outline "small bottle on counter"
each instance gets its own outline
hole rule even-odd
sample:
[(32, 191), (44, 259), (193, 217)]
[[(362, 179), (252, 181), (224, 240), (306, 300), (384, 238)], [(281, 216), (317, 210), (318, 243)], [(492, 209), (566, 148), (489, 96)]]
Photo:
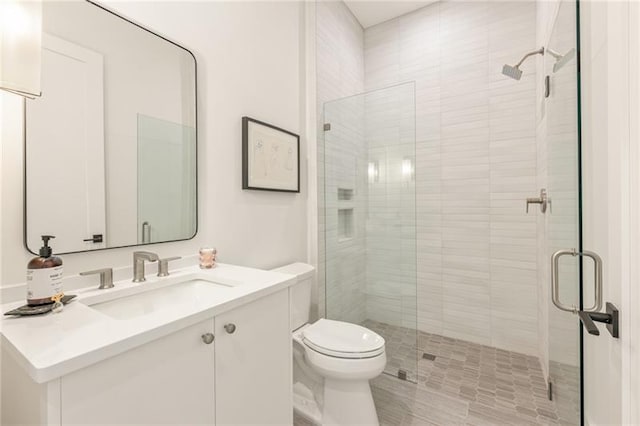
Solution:
[(26, 287), (27, 285), (27, 304), (33, 306), (54, 303), (53, 297), (63, 295), (63, 286), (62, 282), (63, 272), (63, 262), (61, 258), (52, 255), (52, 249), (49, 245), (49, 240), (56, 237), (48, 235), (42, 235), (43, 245), (39, 251), (39, 256), (34, 258), (28, 263), (27, 268)]

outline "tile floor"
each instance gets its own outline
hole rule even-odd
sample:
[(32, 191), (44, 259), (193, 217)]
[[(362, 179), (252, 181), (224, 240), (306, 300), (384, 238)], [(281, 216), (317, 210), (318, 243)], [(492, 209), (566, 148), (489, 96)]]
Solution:
[[(369, 320), (365, 320), (362, 325), (379, 334), (385, 339), (385, 346), (387, 357), (387, 364), (384, 372), (396, 376), (399, 370), (404, 370), (407, 375), (407, 380), (416, 383), (418, 382), (418, 373), (417, 368), (420, 363), (418, 362), (423, 356), (420, 349), (425, 347), (424, 337), (429, 335), (408, 328), (389, 325), (385, 323)], [(416, 341), (419, 336), (418, 347), (416, 351)], [(425, 348), (424, 352), (429, 353)]]
[[(382, 335), (387, 343), (388, 366), (387, 371), (396, 375), (399, 367), (407, 371), (407, 378), (415, 383), (384, 374), (372, 381), (371, 386), (381, 425), (557, 425), (573, 425), (578, 423), (577, 411), (579, 403), (571, 390), (576, 388), (577, 369), (559, 364), (551, 366), (551, 373), (556, 379), (556, 402), (548, 401), (546, 384), (538, 358), (419, 331), (417, 352), (415, 331), (367, 320), (364, 325)], [(303, 419), (295, 418), (295, 426), (304, 426), (308, 424)], [(435, 357), (423, 358), (424, 352)]]

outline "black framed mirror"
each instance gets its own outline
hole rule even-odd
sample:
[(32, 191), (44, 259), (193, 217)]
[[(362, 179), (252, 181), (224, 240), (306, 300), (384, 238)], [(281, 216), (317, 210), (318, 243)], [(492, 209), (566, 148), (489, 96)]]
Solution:
[(55, 235), (54, 252), (61, 254), (191, 239), (197, 233), (197, 148), (196, 59), (189, 50), (93, 2), (52, 1), (43, 3), (42, 97), (25, 103), (25, 245), (30, 252), (37, 252), (42, 234)]

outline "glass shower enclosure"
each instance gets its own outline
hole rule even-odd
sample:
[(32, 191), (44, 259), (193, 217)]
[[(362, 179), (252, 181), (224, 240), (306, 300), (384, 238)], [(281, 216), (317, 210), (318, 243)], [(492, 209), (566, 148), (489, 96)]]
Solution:
[[(560, 3), (544, 60), (545, 72), (550, 78), (550, 91), (546, 104), (547, 134), (547, 188), (552, 202), (547, 221), (547, 231), (546, 248), (549, 255), (560, 250), (572, 249), (581, 252), (582, 246), (580, 208), (580, 104), (578, 58), (578, 6), (575, 0), (564, 0)], [(548, 328), (548, 378), (561, 424), (581, 424), (582, 401), (581, 368), (582, 349), (580, 320), (574, 313), (560, 310), (550, 300), (548, 308), (549, 313)], [(581, 266), (580, 258), (573, 256), (563, 256), (558, 265), (559, 290), (558, 299), (562, 304), (584, 308), (582, 289), (593, 289), (593, 273), (591, 261)], [(587, 304), (591, 303), (593, 295), (588, 295)]]
[(386, 342), (387, 362), (385, 373), (415, 382), (417, 378), (417, 306), (415, 149), (415, 84), (410, 82), (324, 103), (324, 143), (325, 287), (326, 318), (363, 325), (383, 336)]

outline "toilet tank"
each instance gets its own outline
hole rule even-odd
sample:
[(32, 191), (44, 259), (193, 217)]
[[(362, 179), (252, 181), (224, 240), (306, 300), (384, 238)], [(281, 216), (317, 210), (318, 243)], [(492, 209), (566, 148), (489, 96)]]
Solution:
[(315, 268), (311, 265), (303, 263), (294, 263), (274, 269), (273, 271), (297, 276), (297, 283), (290, 287), (290, 301), (291, 323), (291, 331), (296, 330), (308, 322), (310, 318), (310, 313), (312, 290), (315, 273)]

